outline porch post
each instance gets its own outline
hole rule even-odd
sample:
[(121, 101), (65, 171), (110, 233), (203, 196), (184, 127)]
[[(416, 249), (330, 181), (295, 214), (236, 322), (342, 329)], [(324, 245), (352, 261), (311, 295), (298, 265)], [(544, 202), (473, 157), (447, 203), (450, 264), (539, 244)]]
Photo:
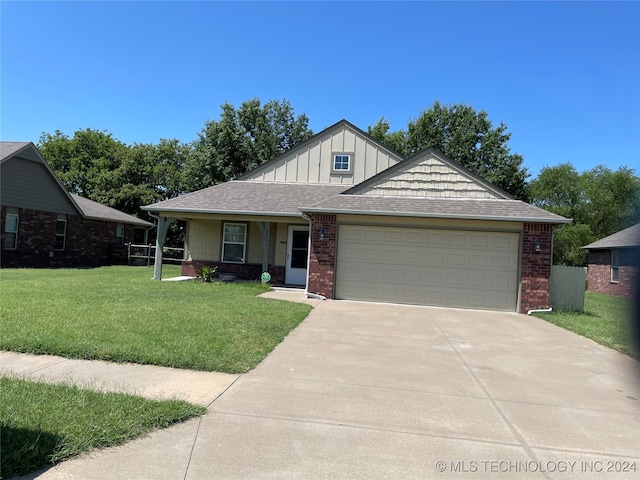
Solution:
[(262, 268), (262, 272), (268, 271), (269, 241), (270, 243), (270, 222), (256, 222), (260, 230), (262, 239), (263, 247)]
[(161, 280), (162, 276), (162, 268), (163, 250), (164, 244), (170, 223), (174, 219), (167, 217), (158, 216), (156, 246), (153, 280)]

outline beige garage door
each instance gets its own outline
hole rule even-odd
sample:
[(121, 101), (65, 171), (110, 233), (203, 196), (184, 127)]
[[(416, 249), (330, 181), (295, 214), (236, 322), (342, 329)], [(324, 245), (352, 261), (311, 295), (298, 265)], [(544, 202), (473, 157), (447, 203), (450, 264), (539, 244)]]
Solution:
[(345, 299), (513, 311), (517, 308), (519, 233), (508, 233), (370, 226), (340, 225), (338, 233), (338, 252), (336, 276), (336, 298)]

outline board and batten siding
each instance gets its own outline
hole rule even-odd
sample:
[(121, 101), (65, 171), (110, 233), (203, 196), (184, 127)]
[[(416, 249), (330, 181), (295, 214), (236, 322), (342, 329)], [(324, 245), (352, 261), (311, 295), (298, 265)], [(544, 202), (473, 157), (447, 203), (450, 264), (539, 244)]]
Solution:
[[(305, 144), (282, 156), (279, 160), (265, 164), (243, 178), (245, 180), (271, 181), (301, 183), (322, 184), (334, 184), (355, 185), (398, 163), (402, 159), (387, 150), (379, 147), (376, 143), (345, 125), (333, 129), (315, 141)], [(352, 170), (349, 174), (332, 172), (333, 155), (338, 153), (351, 154)]]
[(458, 171), (435, 157), (428, 156), (416, 162), (412, 162), (404, 169), (375, 181), (359, 192), (365, 195), (388, 196), (434, 197), (449, 198), (502, 198), (496, 194), (468, 176), (464, 175)]
[[(223, 223), (242, 223), (248, 225), (246, 251), (246, 263), (252, 263), (256, 264), (262, 262), (262, 237), (258, 225), (253, 221), (233, 219), (216, 219), (212, 220), (198, 219), (190, 219), (186, 242), (186, 260), (191, 261), (209, 261), (216, 262), (221, 261), (222, 237)], [(286, 259), (286, 251), (287, 229), (288, 224), (271, 222), (269, 254), (269, 264), (284, 266)]]
[(53, 181), (50, 174), (42, 163), (15, 157), (8, 160), (2, 164), (0, 187), (1, 204), (5, 206), (11, 206), (48, 212), (73, 215), (79, 215), (78, 211), (65, 193), (57, 183)]

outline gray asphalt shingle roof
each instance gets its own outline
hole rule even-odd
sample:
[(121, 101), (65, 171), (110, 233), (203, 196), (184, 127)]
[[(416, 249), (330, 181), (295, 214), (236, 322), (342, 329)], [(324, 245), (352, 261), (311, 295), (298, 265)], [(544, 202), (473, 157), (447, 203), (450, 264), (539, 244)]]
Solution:
[(585, 249), (600, 249), (615, 248), (636, 247), (640, 246), (640, 223), (623, 230), (622, 230), (583, 247)]
[(106, 220), (118, 223), (123, 223), (137, 225), (143, 227), (152, 227), (153, 224), (112, 208), (85, 198), (75, 194), (69, 194), (76, 203), (83, 213), (84, 217), (93, 219)]
[(2, 141), (0, 144), (0, 161), (11, 156), (16, 152), (30, 144), (30, 142), (12, 142)]
[(494, 199), (444, 198), (426, 198), (353, 195), (341, 195), (315, 205), (310, 208), (300, 208), (304, 212), (350, 213), (374, 215), (387, 215), (429, 217), (478, 219), (518, 221), (532, 221), (550, 223), (568, 223), (570, 220), (547, 211), (518, 200)]
[(235, 180), (210, 187), (178, 197), (143, 207), (144, 210), (160, 211), (242, 214), (293, 216), (300, 217), (299, 208), (316, 204), (335, 196), (346, 190), (350, 185), (303, 184), (299, 183), (266, 182), (256, 181), (239, 181)]
[(347, 185), (304, 184), (236, 180), (214, 186), (179, 197), (143, 207), (146, 210), (162, 212), (272, 215), (283, 216), (300, 216), (302, 212), (351, 213), (359, 214), (454, 218), (487, 219), (514, 221), (539, 221), (549, 223), (568, 223), (568, 219), (518, 200), (490, 199), (458, 199), (395, 197), (341, 194), (351, 187)]

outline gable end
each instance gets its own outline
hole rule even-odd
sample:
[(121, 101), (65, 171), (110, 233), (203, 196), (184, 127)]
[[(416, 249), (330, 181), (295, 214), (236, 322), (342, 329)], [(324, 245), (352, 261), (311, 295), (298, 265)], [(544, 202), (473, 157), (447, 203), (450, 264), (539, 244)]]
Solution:
[(513, 197), (468, 170), (431, 149), (427, 149), (357, 186), (344, 193), (364, 195), (411, 197), (447, 198), (500, 199), (512, 199)]

